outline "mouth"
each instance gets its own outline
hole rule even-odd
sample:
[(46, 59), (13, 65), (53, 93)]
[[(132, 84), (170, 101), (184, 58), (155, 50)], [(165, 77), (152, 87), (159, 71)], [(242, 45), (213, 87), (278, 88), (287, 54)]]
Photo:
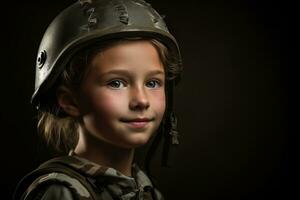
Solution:
[(121, 119), (120, 121), (128, 123), (135, 122), (149, 122), (154, 120), (154, 118), (123, 118), (125, 119)]
[(121, 119), (120, 121), (125, 123), (131, 127), (131, 128), (142, 129), (140, 128), (145, 128), (150, 122), (154, 120), (154, 118), (130, 118), (126, 119)]

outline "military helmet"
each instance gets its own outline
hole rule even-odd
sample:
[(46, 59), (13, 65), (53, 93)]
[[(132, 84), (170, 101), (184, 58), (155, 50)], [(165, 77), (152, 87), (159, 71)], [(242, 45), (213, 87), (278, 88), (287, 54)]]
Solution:
[(41, 99), (53, 85), (58, 77), (72, 57), (77, 51), (94, 43), (110, 39), (114, 39), (128, 37), (148, 37), (157, 39), (167, 47), (172, 55), (180, 61), (180, 52), (176, 40), (170, 33), (162, 17), (152, 8), (150, 4), (142, 0), (80, 0), (63, 10), (50, 24), (45, 32), (39, 47), (36, 63), (35, 89), (31, 101), (33, 105), (38, 107)]

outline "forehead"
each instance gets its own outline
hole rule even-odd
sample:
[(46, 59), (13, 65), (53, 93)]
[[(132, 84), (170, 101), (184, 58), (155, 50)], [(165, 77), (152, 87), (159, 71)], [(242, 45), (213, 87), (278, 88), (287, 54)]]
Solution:
[(158, 52), (156, 48), (150, 41), (146, 40), (138, 40), (136, 41), (126, 41), (115, 44), (104, 49), (94, 56), (91, 63), (92, 64), (92, 68), (104, 73), (113, 69), (122, 69), (138, 71), (160, 70), (164, 71), (164, 68)]

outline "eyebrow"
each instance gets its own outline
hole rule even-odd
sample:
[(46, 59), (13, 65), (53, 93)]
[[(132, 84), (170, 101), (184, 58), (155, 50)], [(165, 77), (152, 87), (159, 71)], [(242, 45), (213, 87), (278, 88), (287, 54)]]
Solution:
[[(104, 72), (102, 75), (102, 76), (112, 74), (123, 75), (130, 76), (132, 73), (129, 71), (125, 69), (114, 69), (116, 70), (111, 70), (107, 72)], [(153, 70), (151, 71), (147, 74), (148, 76), (161, 75), (159, 74), (163, 75), (165, 74), (164, 71), (160, 70)]]

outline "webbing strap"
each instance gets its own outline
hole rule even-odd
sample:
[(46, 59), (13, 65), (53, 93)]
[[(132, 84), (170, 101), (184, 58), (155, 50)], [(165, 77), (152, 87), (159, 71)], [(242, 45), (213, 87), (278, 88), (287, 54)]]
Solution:
[(13, 199), (16, 200), (24, 199), (28, 194), (40, 185), (49, 183), (50, 182), (58, 182), (63, 184), (67, 186), (74, 192), (74, 191), (84, 197), (88, 200), (96, 200), (95, 188), (92, 185), (88, 178), (84, 176), (70, 167), (59, 162), (60, 159), (53, 159), (44, 163), (38, 168), (25, 176), (23, 178), (18, 184), (14, 193)]

